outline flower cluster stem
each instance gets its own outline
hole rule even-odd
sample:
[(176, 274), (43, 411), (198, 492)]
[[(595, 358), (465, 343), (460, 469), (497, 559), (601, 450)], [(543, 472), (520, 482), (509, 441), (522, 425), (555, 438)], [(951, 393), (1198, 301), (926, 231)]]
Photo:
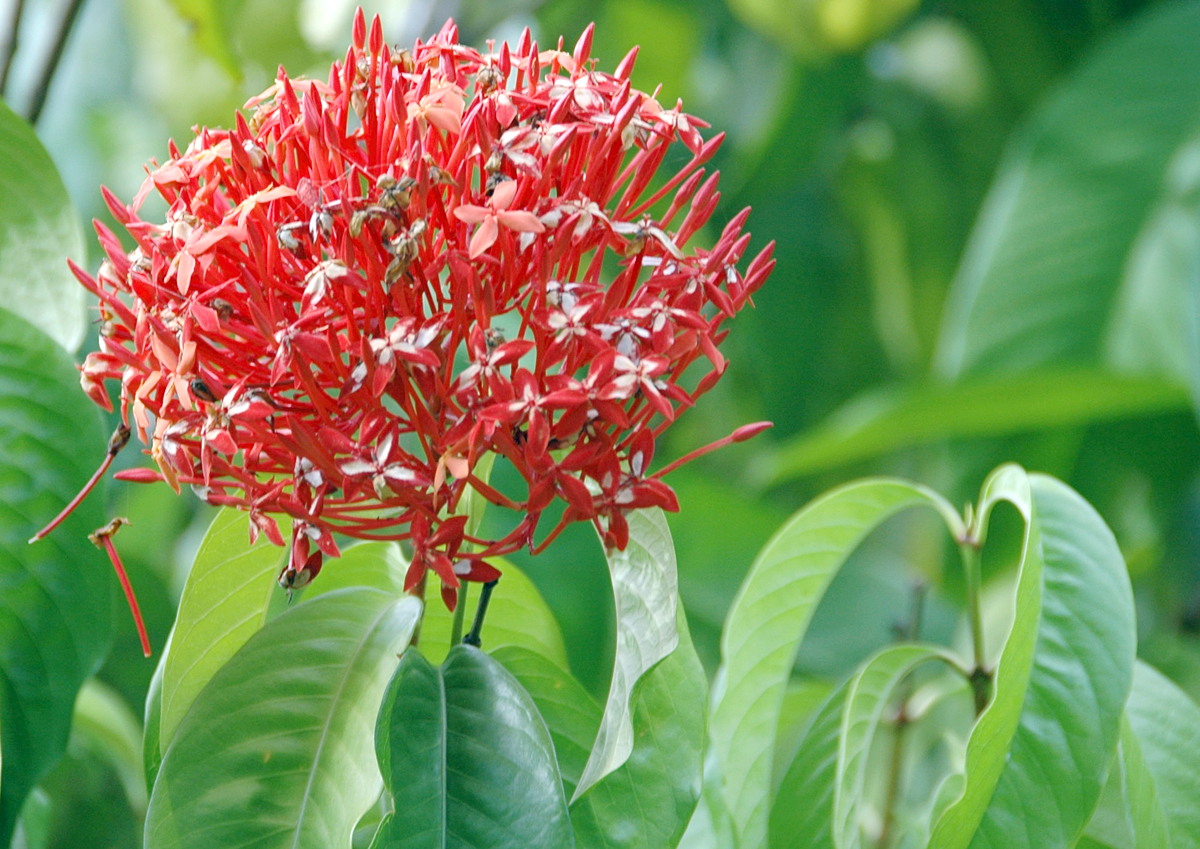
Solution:
[(498, 580), (494, 580), (484, 583), (471, 631), (462, 641), (465, 644), (471, 645), (477, 648), (481, 648), (481, 631), (490, 599)]
[(18, 45), (19, 32), (25, 0), (14, 0), (10, 8), (10, 15), (8, 31), (3, 57), (0, 61), (0, 96), (5, 91), (10, 70)]
[(459, 591), (456, 607), (454, 613), (450, 643), (451, 649), (462, 640), (462, 637), (470, 583), (464, 583)]

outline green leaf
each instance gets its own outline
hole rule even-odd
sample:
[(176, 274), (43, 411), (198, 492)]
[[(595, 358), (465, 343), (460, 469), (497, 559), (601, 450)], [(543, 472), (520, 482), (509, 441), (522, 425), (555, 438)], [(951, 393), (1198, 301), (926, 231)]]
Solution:
[(841, 849), (862, 846), (862, 810), (868, 773), (868, 758), (878, 730), (884, 721), (884, 713), (894, 701), (901, 685), (919, 667), (932, 660), (942, 660), (955, 666), (957, 662), (950, 653), (938, 647), (919, 645), (896, 645), (882, 649), (866, 660), (849, 683), (840, 725), (834, 786), (832, 831), (835, 845)]
[(832, 692), (815, 713), (783, 778), (770, 813), (769, 826), (769, 849), (833, 849), (833, 805), (842, 714), (849, 687), (849, 680)]
[[(516, 566), (498, 557), (491, 561), (503, 573), (491, 597), (482, 633), (482, 647), (489, 653), (506, 646), (522, 646), (546, 657), (564, 669), (568, 668), (567, 654), (560, 629), (554, 615), (532, 581)], [(452, 615), (438, 597), (428, 605), (422, 627), (420, 641), (421, 650), (431, 662), (439, 663), (447, 656), (452, 628)], [(460, 592), (460, 598), (465, 597), (465, 620), (468, 627), (473, 620), (480, 592), (476, 586), (468, 592)]]
[(1149, 771), (1139, 744), (1126, 716), (1122, 716), (1117, 755), (1099, 804), (1087, 826), (1080, 847), (1089, 845), (1089, 841), (1115, 849), (1168, 849), (1170, 845), (1165, 818), (1158, 800), (1154, 777)]
[(30, 126), (0, 101), (0, 306), (31, 322), (69, 352), (77, 350), (86, 331), (85, 291), (66, 265), (67, 257), (81, 263), (85, 255), (81, 229), (70, 199), (52, 161)]
[(327, 560), (320, 574), (304, 592), (304, 602), (334, 591), (352, 587), (372, 587), (396, 596), (402, 595), (404, 578), (408, 565), (398, 545), (393, 542), (363, 542), (344, 549), (341, 558)]
[(634, 686), (649, 669), (673, 651), (679, 643), (677, 628), (678, 587), (674, 547), (664, 513), (656, 508), (631, 511), (628, 515), (629, 541), (624, 551), (608, 551), (606, 555), (615, 598), (617, 642), (612, 677), (601, 723), (587, 764), (572, 797), (572, 802), (607, 775), (621, 766), (633, 750), (633, 728), (630, 701)]
[(710, 714), (710, 735), (720, 767), (724, 796), (741, 846), (758, 847), (765, 843), (773, 757), (781, 704), (796, 654), (818, 603), (838, 570), (864, 537), (886, 519), (906, 508), (921, 505), (933, 507), (959, 536), (962, 524), (953, 508), (933, 491), (900, 480), (872, 479), (845, 485), (818, 498), (794, 515), (763, 548), (737, 594), (727, 617), (721, 644), (723, 687), (716, 687)]
[(1040, 849), (1073, 847), (1099, 799), (1118, 739), (1120, 718), (1132, 682), (1136, 637), (1133, 597), (1124, 561), (1112, 533), (1092, 507), (1068, 486), (1052, 478), (1036, 474), (1030, 478), (1034, 509), (1040, 528), (1044, 562), (1042, 599), (1033, 666), (1020, 720), (1005, 767), (971, 846)]
[(934, 384), (871, 390), (849, 402), (816, 428), (801, 434), (756, 464), (756, 476), (765, 482), (777, 483), (868, 459), (892, 451), (949, 439), (989, 437), (1188, 409), (1189, 398), (1186, 388), (1176, 380), (1122, 376), (1095, 370), (1039, 370), (1035, 372), (1008, 376), (974, 378), (959, 385)]
[[(1200, 763), (1200, 708), (1175, 685), (1151, 667), (1140, 662), (1135, 666), (1133, 686), (1126, 710), (1129, 727), (1140, 750), (1144, 770), (1137, 780), (1143, 789), (1152, 780), (1157, 802), (1173, 849), (1200, 849)], [(1152, 833), (1154, 811), (1147, 809), (1147, 801), (1131, 796), (1131, 810), (1139, 816), (1134, 822), (1144, 824), (1143, 831)]]
[(377, 756), (397, 812), (386, 817), (372, 846), (376, 849), (432, 849), (442, 847), (513, 849), (563, 849), (574, 845), (566, 802), (549, 732), (529, 694), (498, 661), (470, 646), (460, 645), (452, 649), (442, 667), (434, 667), (416, 650), (406, 651), (382, 701), (376, 733)]
[(78, 390), (78, 374), (69, 355), (46, 336), (17, 316), (0, 309), (0, 725), (3, 729), (3, 791), (0, 795), (0, 846), (8, 844), (26, 795), (62, 754), (66, 745), (76, 692), (84, 680), (96, 670), (110, 647), (116, 582), (106, 558), (85, 537), (104, 522), (99, 496), (83, 502), (52, 535), (34, 546), (26, 542), (39, 525), (51, 519), (74, 496), (103, 458), (106, 439), (97, 410)]
[(1011, 143), (971, 237), (948, 299), (936, 360), (938, 372), (951, 377), (984, 373), (1009, 373), (1047, 364), (1096, 364), (1102, 360), (1117, 308), (1122, 279), (1140, 232), (1153, 226), (1160, 202), (1195, 190), (1194, 179), (1188, 174), (1184, 185), (1164, 176), (1173, 157), (1193, 140), (1196, 129), (1195, 93), (1200, 83), (1200, 57), (1193, 47), (1200, 36), (1200, 5), (1179, 2), (1154, 9), (1096, 50), (1038, 110), (1027, 128)]
[[(198, 551), (181, 597), (173, 634), (162, 677), (162, 713), (159, 734), (161, 751), (165, 754), (183, 717), (207, 682), (266, 622), (270, 600), (278, 591), (276, 579), (288, 550), (273, 546), (263, 534), (252, 547), (249, 543), (249, 513), (226, 507), (217, 514)], [(281, 530), (286, 537), (290, 530), (286, 524)]]
[(190, 25), (196, 43), (200, 50), (219, 65), (233, 78), (241, 79), (241, 70), (233, 45), (233, 21), (236, 11), (241, 4), (240, 0), (171, 0), (171, 4), (179, 15)]
[(682, 607), (678, 614), (679, 646), (638, 681), (631, 700), (635, 744), (627, 761), (573, 802), (570, 812), (579, 846), (627, 847), (631, 849), (675, 849), (700, 798), (706, 721), (707, 679), (692, 644)]
[(1016, 507), (1025, 522), (1013, 606), (1012, 624), (992, 674), (990, 701), (974, 725), (967, 743), (964, 779), (955, 786), (961, 790), (945, 809), (935, 825), (929, 844), (930, 849), (964, 849), (975, 834), (1006, 764), (1012, 739), (1017, 729), (1031, 674), (1041, 604), (1043, 568), (1041, 533), (1028, 476), (1018, 466), (1006, 465), (993, 472), (985, 482), (979, 502), (977, 526), (973, 529), (976, 539), (984, 540), (991, 511), (997, 503), (1007, 502)]
[(106, 684), (92, 678), (85, 682), (77, 697), (71, 732), (72, 746), (78, 745), (112, 765), (124, 789), (132, 811), (140, 816), (144, 814), (147, 802), (147, 787), (144, 780), (142, 751), (143, 731), (136, 718), (118, 693)]
[(505, 646), (490, 652), (521, 684), (533, 699), (551, 734), (561, 776), (568, 792), (572, 792), (584, 770), (603, 710), (582, 685), (561, 666), (544, 656), (521, 646)]
[(173, 633), (173, 629), (167, 640), (148, 686), (148, 691), (144, 708), (143, 723), (142, 759), (145, 788), (153, 788), (161, 764), (164, 748), (161, 744), (160, 737), (162, 707), (162, 680), (166, 659), (169, 654)]
[(421, 611), (420, 601), (367, 588), (341, 590), (293, 607), (256, 632), (210, 680), (183, 719), (166, 752), (151, 794), (145, 832), (147, 849), (175, 849), (254, 846), (258, 849), (348, 846), (355, 824), (376, 800), (382, 786), (371, 742), (374, 719), (397, 655), (406, 647)]

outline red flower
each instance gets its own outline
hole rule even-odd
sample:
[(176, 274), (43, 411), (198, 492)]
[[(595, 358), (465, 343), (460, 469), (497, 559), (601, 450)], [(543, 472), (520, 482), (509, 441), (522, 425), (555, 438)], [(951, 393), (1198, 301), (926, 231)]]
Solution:
[[(594, 69), (590, 26), (572, 52), (540, 51), (529, 35), (484, 54), (458, 43), (454, 22), (410, 51), (387, 47), (377, 18), (368, 30), (360, 11), (346, 59), (333, 65), (327, 82), (279, 77), (228, 130), (201, 129), (186, 149), (152, 170), (131, 206), (104, 192), (109, 208), (138, 244), (128, 255), (111, 232), (96, 224), (107, 258), (97, 276), (74, 272), (101, 301), (101, 347), (82, 364), (82, 387), (100, 406), (110, 405), (104, 381), (116, 382), (122, 414), (173, 487), (188, 483), (208, 502), (250, 510), (253, 530), (280, 541), (271, 513), (294, 517), (293, 554), (280, 580), (289, 587), (303, 585), (337, 549), (333, 535), (410, 541), (414, 550), (409, 587), (434, 570), (451, 605), (461, 580), (493, 580), (487, 559), (525, 546), (540, 550), (571, 520), (592, 521), (617, 548), (627, 542), (626, 511), (648, 505), (678, 509), (673, 491), (648, 469), (655, 439), (723, 373), (722, 324), (745, 306), (773, 268), (770, 245), (743, 269), (745, 211), (733, 219), (710, 247), (688, 246), (718, 205), (717, 174), (703, 169), (723, 138), (702, 139), (703, 122), (630, 86), (633, 51), (611, 75)], [(455, 511), (467, 487), (522, 516), (499, 538), (475, 538)], [(491, 452), (511, 464), (526, 484), (523, 495), (504, 495), (474, 475), (480, 458)], [(169, 203), (165, 223), (143, 222), (137, 212), (151, 191)], [(567, 505), (560, 523), (537, 537), (540, 515), (557, 498)], [(677, 140), (691, 156), (678, 172), (659, 173), (668, 151)], [(698, 380), (683, 375), (704, 359), (712, 370)]]

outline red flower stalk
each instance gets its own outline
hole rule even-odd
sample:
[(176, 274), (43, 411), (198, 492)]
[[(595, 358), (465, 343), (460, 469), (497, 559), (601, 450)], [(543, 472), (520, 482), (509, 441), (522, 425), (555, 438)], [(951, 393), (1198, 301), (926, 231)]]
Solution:
[[(746, 305), (773, 268), (770, 245), (740, 270), (749, 240), (743, 211), (706, 247), (688, 247), (718, 206), (717, 175), (703, 168), (723, 140), (700, 135), (706, 124), (630, 86), (633, 50), (611, 75), (594, 69), (590, 26), (572, 52), (540, 51), (529, 35), (483, 53), (458, 43), (454, 22), (410, 51), (385, 46), (378, 18), (368, 28), (360, 11), (347, 54), (324, 82), (279, 77), (228, 130), (200, 129), (189, 147), (152, 171), (131, 206), (104, 192), (111, 211), (138, 244), (128, 255), (111, 232), (96, 224), (107, 258), (95, 278), (75, 267), (76, 276), (101, 300), (101, 347), (82, 364), (82, 387), (99, 405), (111, 410), (106, 381), (119, 383), (121, 414), (158, 463), (157, 479), (191, 486), (207, 502), (249, 510), (252, 532), (284, 544), (272, 513), (294, 517), (292, 556), (280, 582), (301, 587), (338, 551), (333, 535), (411, 541), (410, 588), (433, 570), (451, 607), (463, 580), (490, 581), (499, 575), (485, 560), (523, 547), (540, 548), (569, 521), (592, 521), (612, 547), (626, 545), (626, 512), (647, 505), (677, 510), (676, 494), (648, 469), (657, 436), (723, 374), (722, 325)], [(471, 536), (455, 510), (467, 487), (523, 516), (507, 534), (490, 540)], [(488, 452), (510, 462), (525, 483), (520, 494), (500, 493), (474, 474)], [(535, 536), (541, 515), (557, 498), (567, 503), (562, 522), (539, 543)], [(170, 207), (162, 224), (142, 221), (137, 210), (152, 190)], [(668, 151), (678, 140), (691, 155), (674, 173), (659, 173)]]
[(117, 517), (106, 525), (96, 530), (87, 537), (94, 545), (106, 551), (115, 570), (123, 590), (138, 632), (144, 656), (148, 658), (153, 654), (138, 603), (131, 584), (111, 538), (122, 526), (130, 523), (127, 518)]

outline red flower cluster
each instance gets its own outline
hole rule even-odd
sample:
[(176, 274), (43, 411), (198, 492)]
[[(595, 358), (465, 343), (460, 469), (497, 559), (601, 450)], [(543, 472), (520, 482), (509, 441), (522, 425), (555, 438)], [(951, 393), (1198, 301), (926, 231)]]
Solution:
[[(626, 511), (651, 505), (677, 510), (674, 492), (649, 470), (657, 436), (724, 372), (721, 324), (745, 306), (772, 269), (770, 246), (739, 271), (748, 242), (745, 210), (728, 223), (711, 248), (684, 249), (718, 205), (717, 176), (702, 169), (722, 140), (701, 138), (703, 122), (630, 87), (633, 50), (611, 75), (593, 70), (590, 27), (571, 53), (539, 50), (529, 36), (485, 54), (458, 43), (454, 23), (409, 52), (385, 46), (378, 18), (368, 30), (360, 11), (345, 62), (334, 63), (327, 83), (280, 77), (229, 130), (200, 129), (188, 149), (153, 170), (130, 207), (105, 191), (109, 208), (138, 244), (128, 255), (112, 232), (96, 225), (107, 257), (95, 279), (76, 267), (77, 278), (101, 300), (101, 347), (82, 364), (82, 387), (98, 404), (112, 410), (105, 382), (118, 381), (123, 417), (156, 459), (159, 471), (134, 470), (118, 477), (189, 484), (209, 503), (248, 509), (253, 530), (283, 545), (273, 512), (294, 518), (293, 552), (280, 581), (290, 587), (305, 584), (338, 549), (333, 535), (410, 541), (414, 554), (407, 582), (411, 589), (433, 569), (452, 607), (460, 581), (496, 578), (485, 559), (527, 546), (540, 549), (571, 521), (592, 520), (618, 549), (627, 543)], [(475, 538), (455, 510), (468, 488), (522, 516), (500, 539)], [(475, 473), (489, 452), (512, 463), (524, 481), (523, 492), (505, 495)], [(152, 190), (170, 204), (165, 224), (142, 221), (136, 212)], [(558, 498), (567, 503), (560, 522), (537, 542), (538, 517)], [(677, 139), (691, 155), (679, 170), (664, 176), (658, 170)], [(719, 444), (747, 437), (762, 428), (749, 425)]]

